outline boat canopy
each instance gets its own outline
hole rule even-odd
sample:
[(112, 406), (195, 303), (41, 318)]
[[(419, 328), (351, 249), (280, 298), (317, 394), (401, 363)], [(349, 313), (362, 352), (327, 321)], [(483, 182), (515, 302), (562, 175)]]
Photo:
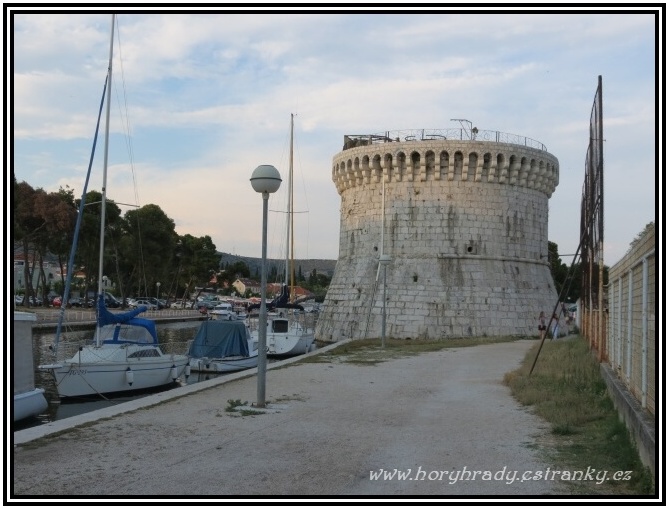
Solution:
[(100, 330), (100, 337), (104, 343), (130, 343), (153, 344), (158, 345), (158, 340), (155, 321), (137, 316), (148, 309), (145, 305), (123, 313), (113, 313), (106, 309), (104, 302), (104, 297), (102, 294), (98, 296), (97, 309), (97, 323)]
[(207, 320), (202, 323), (191, 345), (189, 352), (190, 356), (196, 358), (222, 358), (232, 356), (249, 356), (248, 337), (247, 327), (242, 321), (229, 321)]

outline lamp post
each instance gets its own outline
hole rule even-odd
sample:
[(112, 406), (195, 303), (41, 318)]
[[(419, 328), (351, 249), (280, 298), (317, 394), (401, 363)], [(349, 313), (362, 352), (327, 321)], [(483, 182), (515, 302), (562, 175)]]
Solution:
[(391, 256), (383, 254), (380, 257), (379, 262), (383, 268), (383, 280), (382, 315), (382, 321), (381, 344), (382, 348), (386, 347), (385, 346), (386, 326), (386, 280), (387, 266), (391, 261)]
[(266, 277), (267, 233), (268, 202), (269, 194), (277, 191), (281, 184), (280, 174), (274, 166), (268, 165), (260, 165), (254, 170), (250, 180), (252, 186), (255, 191), (262, 194), (263, 204), (262, 237), (261, 285), (261, 297), (259, 323), (258, 346), (258, 370), (257, 399), (256, 406), (263, 409), (265, 405), (266, 366), (267, 360), (266, 344), (267, 326), (266, 291), (267, 282)]
[(160, 282), (156, 282), (157, 292), (157, 301), (159, 298), (159, 292), (161, 283)]

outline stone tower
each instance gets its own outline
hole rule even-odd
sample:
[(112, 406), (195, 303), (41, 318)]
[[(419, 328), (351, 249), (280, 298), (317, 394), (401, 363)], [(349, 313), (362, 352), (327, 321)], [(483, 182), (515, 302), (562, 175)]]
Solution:
[[(383, 296), (385, 286), (386, 338), (433, 339), (461, 337), (537, 335), (539, 311), (551, 312), (557, 298), (547, 258), (548, 201), (559, 181), (559, 162), (539, 141), (495, 131), (482, 131), (472, 128), (388, 132), (383, 135), (345, 135), (343, 150), (333, 157), (332, 178), (341, 197), (339, 258), (316, 328), (316, 340), (334, 342), (347, 338), (380, 337), (382, 332)], [(379, 261), (381, 253), (389, 257), (384, 286)]]

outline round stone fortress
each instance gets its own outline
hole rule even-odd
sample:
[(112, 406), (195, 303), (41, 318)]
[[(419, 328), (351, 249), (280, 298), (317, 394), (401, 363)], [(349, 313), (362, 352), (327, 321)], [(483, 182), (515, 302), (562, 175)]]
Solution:
[(547, 260), (548, 201), (559, 181), (559, 161), (540, 143), (525, 137), (475, 129), (391, 131), (381, 135), (346, 135), (343, 150), (333, 158), (332, 178), (341, 197), (339, 258), (316, 328), (316, 340), (332, 343), (347, 338), (370, 338), (382, 336), (384, 280), (380, 257), (389, 258), (385, 271), (385, 338), (432, 339), (489, 336), (537, 336), (539, 311), (552, 312), (557, 296)]

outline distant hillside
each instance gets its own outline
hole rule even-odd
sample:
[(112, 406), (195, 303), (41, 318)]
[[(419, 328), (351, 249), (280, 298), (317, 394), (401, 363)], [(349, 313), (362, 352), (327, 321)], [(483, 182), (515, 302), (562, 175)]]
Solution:
[[(315, 268), (317, 272), (325, 274), (330, 278), (333, 276), (337, 260), (313, 259), (304, 259), (302, 260), (295, 260), (295, 270), (297, 274), (301, 270), (303, 275), (307, 277)], [(233, 264), (240, 261), (246, 264), (249, 268), (252, 275), (260, 272), (261, 264), (261, 258), (254, 258), (235, 255), (227, 253), (219, 253), (221, 256), (221, 266), (223, 267), (227, 264)], [(280, 272), (285, 270), (285, 259), (267, 259), (267, 271), (270, 272), (273, 266)]]

